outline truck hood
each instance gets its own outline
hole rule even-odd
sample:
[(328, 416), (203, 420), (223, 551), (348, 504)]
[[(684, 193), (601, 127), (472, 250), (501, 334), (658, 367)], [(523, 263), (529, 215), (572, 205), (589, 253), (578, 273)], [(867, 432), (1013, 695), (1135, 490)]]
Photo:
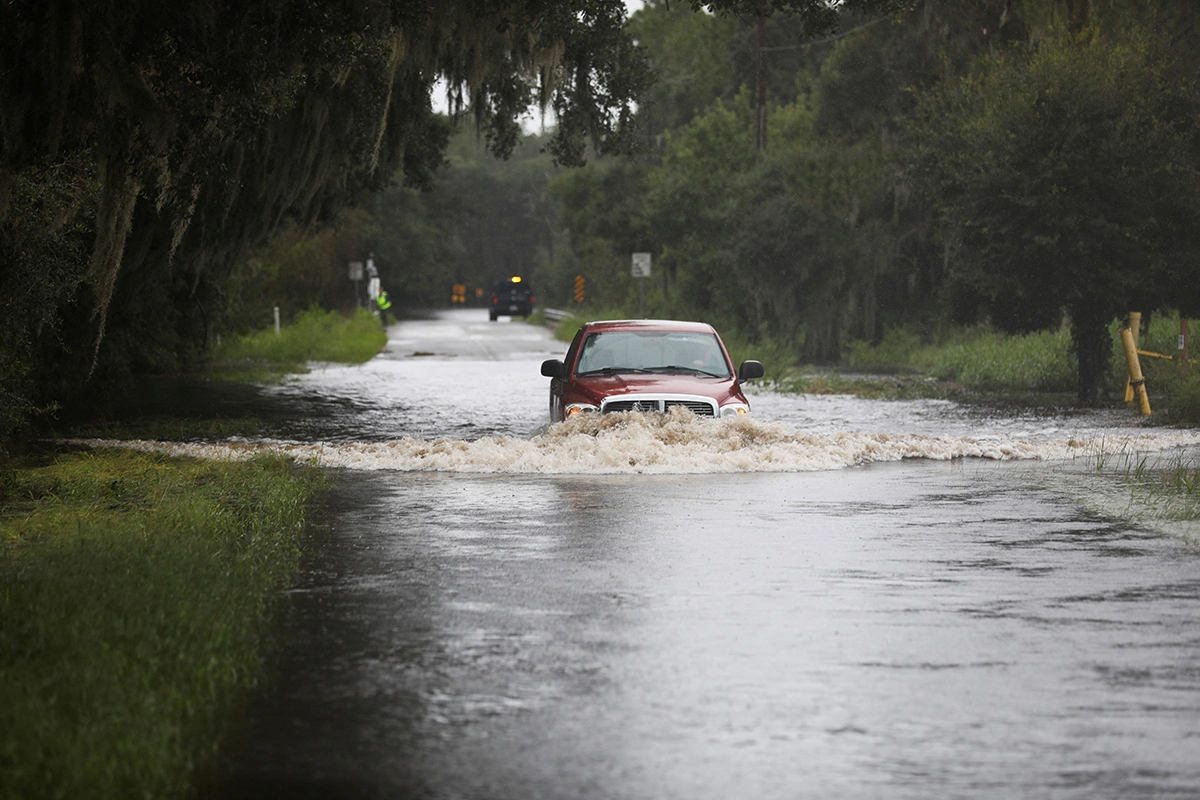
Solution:
[(682, 374), (659, 374), (651, 375), (633, 373), (577, 378), (572, 383), (591, 402), (598, 405), (605, 398), (618, 395), (633, 394), (664, 394), (689, 395), (712, 398), (720, 405), (731, 401), (746, 402), (735, 380)]

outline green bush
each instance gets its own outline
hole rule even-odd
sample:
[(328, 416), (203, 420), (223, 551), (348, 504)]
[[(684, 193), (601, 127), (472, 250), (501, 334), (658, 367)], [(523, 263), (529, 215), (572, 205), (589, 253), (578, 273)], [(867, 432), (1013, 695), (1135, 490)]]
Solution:
[(1177, 375), (1167, 383), (1164, 388), (1166, 392), (1166, 417), (1171, 423), (1193, 425), (1200, 424), (1200, 374), (1192, 372), (1182, 376)]

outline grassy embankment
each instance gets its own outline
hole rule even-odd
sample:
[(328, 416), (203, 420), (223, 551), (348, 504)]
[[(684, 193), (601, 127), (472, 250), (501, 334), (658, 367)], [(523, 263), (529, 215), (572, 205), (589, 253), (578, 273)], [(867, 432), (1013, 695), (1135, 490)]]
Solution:
[[(121, 451), (84, 452), (36, 447), (12, 458), (0, 447), (0, 797), (163, 797), (187, 795), (195, 769), (215, 752), (230, 707), (256, 679), (274, 603), (297, 569), (305, 517), (322, 480), (319, 472), (273, 457), (238, 463), (208, 463)], [(262, 380), (305, 369), (308, 361), (364, 362), (379, 352), (387, 340), (376, 317), (364, 311), (352, 317), (312, 310), (284, 328), (227, 340), (214, 356), (211, 376), (229, 380)], [(255, 432), (257, 419), (151, 419), (76, 426), (70, 434), (171, 439), (214, 438)]]
[[(849, 347), (843, 361), (843, 369), (867, 371), (904, 371), (921, 376), (937, 393), (939, 384), (962, 396), (979, 395), (1036, 405), (1071, 404), (1076, 383), (1076, 365), (1068, 328), (1015, 336), (980, 329), (956, 330), (930, 341), (923, 341), (911, 332), (891, 331), (877, 347), (856, 341)], [(1158, 420), (1178, 424), (1200, 424), (1200, 369), (1194, 365), (1182, 370), (1178, 361), (1142, 356), (1141, 364)], [(1139, 349), (1177, 357), (1178, 316), (1156, 315), (1139, 340)], [(1116, 323), (1111, 332), (1113, 342), (1107, 390), (1113, 402), (1120, 402), (1127, 370)]]
[(279, 588), (289, 584), (297, 568), (306, 510), (320, 483), (320, 474), (275, 457), (240, 463), (206, 463), (124, 451), (58, 452), (25, 455), (0, 468), (0, 739), (0, 797), (165, 797), (186, 795), (194, 770), (214, 753), (231, 703), (256, 680), (262, 643)]
[(362, 363), (377, 355), (386, 344), (387, 338), (377, 317), (362, 308), (348, 316), (337, 312), (311, 309), (302, 313), (290, 324), (282, 327), (278, 336), (273, 328), (225, 340), (215, 351), (209, 363), (209, 373), (216, 378), (259, 381), (275, 379), (285, 374), (304, 371), (308, 362)]

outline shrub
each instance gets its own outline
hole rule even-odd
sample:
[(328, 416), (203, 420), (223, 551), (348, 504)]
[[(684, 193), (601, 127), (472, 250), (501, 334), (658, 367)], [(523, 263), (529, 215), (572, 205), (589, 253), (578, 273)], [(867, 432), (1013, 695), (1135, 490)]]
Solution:
[(1077, 382), (1077, 371), (1069, 332), (1065, 327), (1053, 332), (1038, 332), (1022, 335), (987, 334), (973, 341), (948, 348), (933, 356), (929, 368), (930, 374), (942, 380), (954, 381), (979, 390), (1039, 391), (1060, 392), (1074, 389)]

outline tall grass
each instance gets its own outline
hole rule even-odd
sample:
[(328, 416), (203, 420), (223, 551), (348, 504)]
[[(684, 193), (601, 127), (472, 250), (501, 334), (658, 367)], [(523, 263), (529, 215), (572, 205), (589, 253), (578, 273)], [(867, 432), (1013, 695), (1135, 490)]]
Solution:
[(1069, 330), (1064, 327), (1057, 330), (1020, 335), (1007, 335), (984, 328), (975, 327), (942, 332), (938, 342), (926, 342), (912, 330), (889, 330), (878, 345), (870, 345), (861, 341), (852, 342), (844, 355), (843, 364), (854, 368), (891, 370), (902, 369), (918, 370), (939, 380), (958, 383), (976, 391), (1034, 391), (1059, 392), (1073, 390), (1077, 382), (1075, 362)]
[(283, 371), (295, 371), (310, 361), (321, 361), (347, 363), (362, 363), (375, 356), (386, 344), (387, 338), (378, 319), (366, 309), (360, 309), (351, 315), (314, 308), (301, 313), (292, 323), (283, 327), (278, 335), (271, 329), (228, 339), (214, 352), (213, 363), (218, 368), (235, 369), (239, 366), (256, 366)]
[(796, 348), (791, 344), (774, 337), (760, 334), (754, 341), (732, 326), (721, 326), (717, 323), (718, 330), (729, 352), (735, 370), (744, 360), (756, 360), (763, 363), (766, 381), (776, 381), (797, 363)]
[(236, 696), (256, 680), (259, 653), (274, 597), (295, 575), (306, 506), (318, 484), (316, 475), (275, 457), (238, 464), (196, 462), (128, 452), (87, 452), (59, 456), (46, 466), (7, 468), (0, 491), (0, 768), (0, 798), (65, 797), (118, 798), (186, 795), (192, 773), (217, 747), (223, 718)]
[(956, 382), (978, 390), (1069, 392), (1077, 387), (1077, 370), (1069, 330), (1063, 327), (1055, 331), (1046, 331), (1020, 335), (1008, 335), (992, 332), (986, 333), (971, 341), (949, 347), (929, 355), (928, 374), (940, 380)]
[(1200, 464), (1193, 459), (1189, 461), (1180, 456), (1171, 463), (1154, 471), (1145, 481), (1149, 501), (1161, 508), (1164, 516), (1171, 519), (1192, 521), (1200, 518)]
[[(1108, 474), (1128, 491), (1129, 499), (1124, 514), (1132, 519), (1189, 522), (1200, 519), (1200, 462), (1194, 453), (1177, 453), (1156, 457), (1135, 454), (1117, 455), (1115, 464), (1104, 458), (1098, 458), (1095, 467), (1097, 473)], [(1195, 534), (1188, 537), (1191, 541), (1197, 541)]]
[(854, 340), (850, 342), (842, 356), (841, 363), (845, 366), (853, 369), (876, 370), (898, 370), (916, 367), (928, 347), (922, 343), (921, 338), (916, 332), (908, 329), (894, 328), (886, 331), (880, 343), (872, 344), (862, 340)]

